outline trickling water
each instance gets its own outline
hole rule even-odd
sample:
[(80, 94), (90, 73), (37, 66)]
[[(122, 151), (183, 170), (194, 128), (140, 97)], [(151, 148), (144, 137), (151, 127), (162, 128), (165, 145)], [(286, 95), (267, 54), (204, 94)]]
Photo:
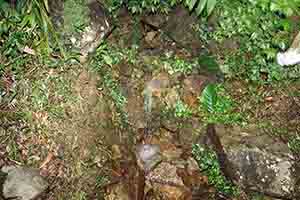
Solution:
[(149, 133), (149, 127), (151, 119), (152, 105), (153, 100), (152, 97), (153, 99), (152, 90), (148, 87), (150, 86), (146, 86), (145, 90), (144, 91), (144, 107), (146, 126), (144, 132), (145, 135), (148, 135)]

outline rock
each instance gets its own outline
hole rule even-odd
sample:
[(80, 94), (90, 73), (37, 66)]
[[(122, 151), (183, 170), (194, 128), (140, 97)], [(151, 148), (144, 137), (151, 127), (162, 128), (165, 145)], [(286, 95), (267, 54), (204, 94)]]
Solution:
[(300, 193), (297, 184), (300, 170), (297, 167), (297, 163), (293, 157), (287, 145), (279, 141), (274, 141), (274, 139), (265, 134), (259, 134), (259, 131), (254, 129), (245, 131), (237, 127), (228, 129), (223, 126), (218, 126), (216, 130), (222, 144), (227, 155), (227, 157), (232, 166), (236, 171), (236, 179), (238, 184), (245, 189), (259, 192), (277, 198), (292, 198), (299, 197)]
[(161, 162), (160, 148), (158, 145), (144, 144), (142, 145), (138, 145), (137, 148), (136, 152), (137, 162), (140, 168), (146, 172), (148, 172), (154, 168), (157, 164)]
[(151, 32), (147, 32), (145, 37), (145, 41), (151, 46), (149, 47), (153, 47), (158, 46), (153, 44), (155, 43), (159, 43), (156, 41), (154, 41), (158, 34), (158, 32), (154, 31), (149, 31)]
[(160, 13), (157, 13), (153, 14), (148, 14), (145, 16), (143, 16), (142, 22), (143, 20), (146, 25), (150, 25), (154, 27), (159, 28), (165, 23), (167, 19), (167, 15), (165, 14)]
[(6, 198), (13, 198), (17, 197), (21, 199), (22, 200), (30, 200), (35, 198), (41, 194), (41, 193), (47, 189), (48, 185), (48, 183), (40, 176), (39, 171), (40, 170), (30, 168), (20, 167), (9, 166), (6, 166), (2, 167), (1, 171), (7, 174), (6, 180), (5, 181), (3, 185), (3, 196)]
[(182, 179), (177, 174), (177, 168), (176, 166), (166, 162), (164, 162), (159, 165), (152, 171), (146, 176), (146, 179), (153, 183), (153, 189), (155, 193), (160, 195), (165, 200), (185, 200), (187, 195), (188, 195), (189, 191), (185, 186), (183, 183)]
[(192, 50), (193, 55), (198, 55), (201, 50), (203, 45), (201, 43), (197, 37), (197, 35), (196, 31), (192, 29), (192, 24), (197, 24), (198, 20), (196, 16), (190, 14), (188, 10), (182, 6), (177, 6), (176, 8), (171, 11), (169, 15), (168, 20), (165, 24), (161, 29), (169, 35), (177, 42), (178, 42), (187, 48)]
[(110, 17), (108, 16), (108, 12), (98, 1), (94, 0), (90, 0), (88, 4), (90, 21), (89, 26), (85, 27), (83, 34), (82, 34), (79, 46), (80, 46), (80, 52), (82, 56), (81, 56), (80, 60), (81, 62), (85, 62), (88, 54), (94, 52), (96, 49), (100, 44), (105, 35), (106, 34), (111, 30), (111, 26)]

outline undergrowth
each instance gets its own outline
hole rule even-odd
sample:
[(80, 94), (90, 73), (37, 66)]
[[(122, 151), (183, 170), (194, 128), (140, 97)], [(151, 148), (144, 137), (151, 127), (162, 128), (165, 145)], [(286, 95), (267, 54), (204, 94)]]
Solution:
[[(297, 6), (294, 7), (290, 5), (285, 7), (282, 1), (275, 3), (271, 3), (271, 1), (248, 1), (244, 0), (238, 1), (224, 0), (220, 0), (216, 11), (217, 15), (216, 21), (217, 25), (215, 31), (203, 31), (204, 26), (200, 28), (201, 38), (206, 41), (215, 40), (222, 46), (226, 43), (234, 43), (238, 44), (234, 48), (230, 48), (219, 50), (218, 55), (219, 63), (222, 63), (221, 67), (228, 77), (235, 77), (261, 83), (269, 83), (282, 80), (289, 78), (295, 78), (300, 76), (299, 66), (292, 68), (283, 68), (276, 63), (276, 56), (277, 52), (285, 50), (290, 44), (290, 35), (294, 29), (296, 30), (300, 28), (298, 23), (295, 28), (286, 15), (292, 13), (297, 14)], [(293, 13), (290, 9), (296, 10)]]
[(226, 195), (234, 196), (238, 195), (238, 191), (237, 189), (232, 183), (225, 179), (225, 178), (222, 174), (219, 162), (216, 153), (211, 150), (207, 148), (202, 147), (201, 145), (197, 144), (198, 145), (193, 145), (192, 152), (193, 156), (197, 162), (200, 168), (203, 172), (208, 178), (208, 180), (209, 184), (213, 185), (220, 192)]
[(226, 92), (224, 88), (221, 84), (217, 85), (213, 84), (209, 84), (203, 91), (201, 95), (198, 99), (199, 99), (199, 112), (202, 120), (208, 123), (212, 123), (233, 124), (237, 124), (241, 125), (245, 123), (244, 117), (241, 113), (235, 112), (235, 109), (237, 105)]
[(99, 74), (103, 79), (102, 83), (103, 87), (110, 97), (115, 105), (116, 111), (119, 115), (119, 121), (122, 128), (128, 128), (128, 118), (127, 113), (123, 110), (127, 102), (126, 98), (123, 94), (121, 90), (120, 86), (118, 82), (113, 75), (112, 67), (122, 61), (126, 56), (129, 51), (123, 52), (113, 47), (104, 44), (99, 48), (98, 48), (93, 60), (91, 63), (92, 68), (99, 73)]

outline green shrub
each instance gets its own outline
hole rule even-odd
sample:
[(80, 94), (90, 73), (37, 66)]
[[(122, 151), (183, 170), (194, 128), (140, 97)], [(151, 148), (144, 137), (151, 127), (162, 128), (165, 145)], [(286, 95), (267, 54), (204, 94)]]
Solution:
[[(254, 0), (250, 1), (244, 0), (220, 0), (218, 3), (218, 10), (219, 16), (217, 19), (217, 26), (215, 31), (208, 34), (208, 38), (217, 41), (221, 46), (227, 42), (231, 43), (234, 42), (238, 44), (235, 48), (232, 49), (224, 47), (222, 51), (217, 53), (222, 64), (221, 67), (227, 76), (242, 78), (251, 81), (267, 83), (278, 80), (281, 80), (290, 76), (295, 76), (295, 73), (289, 71), (290, 69), (283, 68), (276, 63), (276, 55), (278, 51), (283, 51), (288, 47), (290, 42), (291, 24), (278, 10), (289, 15), (293, 12), (292, 11), (288, 11), (283, 7), (278, 6), (274, 8), (274, 4), (269, 0)], [(292, 3), (290, 6), (296, 10), (297, 6), (292, 7)], [(281, 1), (276, 1), (279, 5)], [(299, 77), (300, 76), (299, 72), (297, 72)]]

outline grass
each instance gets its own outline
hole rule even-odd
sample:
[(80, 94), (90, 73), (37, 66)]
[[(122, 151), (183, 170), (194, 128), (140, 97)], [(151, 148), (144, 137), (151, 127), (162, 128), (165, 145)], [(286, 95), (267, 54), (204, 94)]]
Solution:
[[(207, 65), (218, 66), (212, 56), (188, 59), (173, 55), (165, 55), (143, 59), (138, 56), (138, 48), (123, 49), (104, 43), (98, 48), (89, 66), (89, 74), (87, 78), (80, 78), (81, 71), (87, 70), (82, 66), (62, 60), (51, 60), (47, 57), (26, 55), (22, 54), (22, 47), (36, 43), (38, 39), (37, 30), (30, 27), (19, 28), (21, 20), (17, 18), (9, 18), (6, 22), (11, 28), (5, 32), (5, 40), (0, 40), (1, 50), (0, 76), (11, 71), (16, 80), (16, 86), (9, 95), (4, 95), (0, 100), (0, 106), (8, 104), (8, 110), (0, 112), (0, 139), (0, 152), (4, 149), (8, 152), (8, 158), (17, 163), (37, 167), (55, 147), (62, 145), (64, 149), (62, 158), (65, 168), (62, 186), (64, 194), (55, 194), (61, 198), (81, 200), (88, 199), (94, 187), (99, 188), (110, 179), (104, 172), (106, 169), (104, 164), (110, 157), (106, 139), (112, 137), (114, 133), (119, 133), (117, 128), (129, 128), (128, 116), (125, 110), (127, 100), (119, 81), (121, 75), (117, 68), (118, 64), (124, 62), (137, 70), (143, 71), (142, 67), (146, 66), (152, 71), (167, 71), (172, 79), (179, 74), (185, 77), (196, 71), (201, 71), (201, 67)], [(229, 6), (227, 1), (223, 0), (219, 5), (224, 11), (219, 18), (217, 31), (213, 33), (207, 32), (203, 41), (214, 39), (222, 45), (226, 37), (238, 38), (241, 44), (236, 51), (228, 51), (224, 54), (216, 53), (217, 58), (226, 70), (227, 77), (245, 79), (246, 86), (235, 86), (231, 79), (223, 84), (216, 85), (199, 94), (199, 109), (194, 111), (179, 99), (168, 111), (168, 117), (177, 118), (181, 123), (190, 118), (197, 116), (202, 123), (218, 123), (243, 126), (252, 123), (260, 125), (275, 137), (287, 137), (289, 148), (295, 153), (300, 153), (300, 140), (298, 135), (294, 134), (297, 127), (292, 127), (292, 131), (280, 121), (283, 117), (279, 115), (279, 119), (264, 117), (264, 113), (272, 113), (269, 108), (275, 107), (275, 103), (269, 105), (265, 100), (268, 96), (277, 97), (290, 97), (299, 95), (298, 89), (291, 84), (287, 86), (274, 84), (274, 80), (283, 80), (286, 76), (288, 70), (294, 70), (298, 68), (280, 69), (274, 62), (274, 52), (281, 49), (289, 43), (287, 39), (291, 30), (284, 28), (281, 20), (275, 21), (280, 18), (272, 13), (262, 12), (262, 8), (252, 5), (247, 9), (248, 2), (237, 10)], [(193, 154), (200, 167), (208, 177), (210, 184), (214, 185), (220, 192), (230, 195), (237, 195), (237, 189), (222, 176), (216, 154), (208, 149), (195, 145), (193, 149)], [(70, 32), (80, 32), (86, 24), (86, 11), (80, 5), (74, 6), (73, 4), (82, 0), (68, 0), (65, 9), (66, 23), (73, 26), (66, 29)], [(262, 17), (261, 27), (252, 26), (258, 17)], [(259, 85), (261, 83), (272, 83), (271, 88)], [(138, 79), (143, 78), (134, 73), (131, 78)], [(249, 81), (258, 81), (257, 85), (249, 85)], [(0, 84), (0, 91), (4, 91), (4, 86)], [(18, 95), (10, 101), (13, 94)], [(272, 127), (277, 121), (279, 125)], [(265, 72), (268, 77), (262, 77)], [(90, 77), (96, 79), (91, 82)], [(58, 170), (58, 165), (53, 167)], [(296, 72), (295, 77), (300, 75)], [(273, 122), (266, 124), (262, 122)]]

